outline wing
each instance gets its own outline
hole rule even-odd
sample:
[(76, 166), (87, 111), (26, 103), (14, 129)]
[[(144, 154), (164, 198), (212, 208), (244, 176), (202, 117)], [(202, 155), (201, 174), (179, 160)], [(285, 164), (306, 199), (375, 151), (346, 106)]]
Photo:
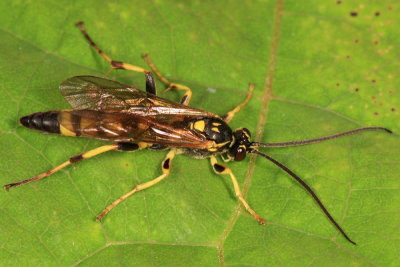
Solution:
[(201, 110), (188, 107), (184, 105), (167, 100), (118, 82), (93, 76), (77, 76), (65, 80), (60, 86), (61, 93), (75, 110), (64, 111), (66, 118), (61, 125), (78, 135), (96, 139), (120, 142), (144, 142), (161, 144), (171, 146), (178, 146), (203, 148), (207, 140), (204, 135), (190, 129), (190, 123), (203, 118), (212, 117), (219, 117), (214, 114)]
[(114, 110), (120, 110), (127, 109), (130, 105), (125, 101), (131, 99), (142, 99), (148, 97), (147, 93), (145, 92), (118, 82), (106, 79), (92, 76), (75, 76), (62, 82), (59, 87), (61, 93), (64, 97), (74, 109)]
[(191, 108), (181, 104), (165, 99), (118, 82), (98, 77), (90, 76), (76, 76), (66, 80), (60, 84), (59, 88), (61, 93), (74, 109), (85, 109), (109, 111), (119, 111), (139, 114), (145, 116), (169, 116), (178, 115), (201, 116), (215, 116), (214, 114), (197, 109)]
[(94, 139), (105, 140), (117, 142), (143, 142), (178, 147), (206, 148), (209, 144), (203, 133), (192, 130), (190, 126), (193, 121), (193, 117), (181, 115), (173, 116), (169, 117), (168, 115), (162, 119), (159, 117), (143, 116), (139, 114), (120, 112), (110, 112), (91, 110), (64, 110), (59, 113), (58, 120), (61, 128), (67, 130), (64, 132), (72, 133), (76, 136), (86, 137)]

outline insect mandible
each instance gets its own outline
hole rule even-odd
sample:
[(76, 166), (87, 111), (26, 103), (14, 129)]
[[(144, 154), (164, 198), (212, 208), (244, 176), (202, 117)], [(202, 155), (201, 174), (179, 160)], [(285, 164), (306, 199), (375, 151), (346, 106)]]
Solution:
[(191, 90), (186, 86), (171, 82), (161, 75), (147, 55), (142, 55), (150, 68), (169, 89), (181, 90), (185, 92), (179, 104), (157, 96), (155, 82), (151, 72), (143, 68), (123, 62), (113, 60), (94, 43), (87, 33), (81, 21), (77, 25), (91, 46), (111, 65), (112, 69), (121, 69), (144, 73), (146, 80), (146, 92), (118, 82), (93, 76), (78, 76), (70, 78), (61, 83), (60, 88), (61, 93), (73, 108), (69, 110), (38, 112), (20, 118), (20, 123), (25, 127), (49, 133), (53, 133), (67, 136), (86, 137), (99, 140), (112, 141), (112, 145), (105, 145), (83, 153), (73, 156), (67, 161), (46, 172), (26, 180), (5, 185), (6, 190), (42, 179), (69, 165), (111, 150), (126, 151), (133, 151), (141, 149), (162, 150), (170, 149), (162, 164), (162, 174), (153, 180), (137, 185), (130, 191), (116, 200), (103, 210), (97, 217), (99, 221), (111, 210), (134, 193), (148, 188), (160, 182), (169, 175), (172, 161), (175, 155), (183, 153), (195, 158), (210, 158), (213, 169), (216, 173), (229, 175), (232, 181), (236, 195), (248, 212), (262, 224), (266, 223), (249, 205), (242, 195), (239, 185), (231, 169), (217, 162), (216, 156), (223, 155), (229, 160), (242, 161), (248, 153), (254, 153), (269, 160), (287, 173), (306, 189), (324, 213), (344, 237), (351, 243), (355, 244), (333, 218), (313, 191), (303, 180), (281, 163), (258, 150), (259, 147), (284, 147), (302, 145), (320, 142), (368, 130), (382, 130), (392, 133), (388, 129), (381, 127), (365, 127), (324, 137), (312, 139), (278, 143), (267, 143), (251, 142), (251, 135), (249, 130), (245, 128), (240, 128), (234, 131), (228, 126), (228, 122), (244, 107), (251, 97), (254, 85), (250, 84), (249, 90), (246, 100), (222, 117), (202, 110), (188, 107), (192, 94)]

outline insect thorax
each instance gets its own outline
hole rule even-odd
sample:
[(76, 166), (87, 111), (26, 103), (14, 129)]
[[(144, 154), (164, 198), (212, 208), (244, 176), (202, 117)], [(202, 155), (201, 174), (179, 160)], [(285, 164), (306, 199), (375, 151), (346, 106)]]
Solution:
[(207, 144), (205, 148), (182, 148), (182, 152), (196, 158), (204, 158), (209, 157), (212, 155), (217, 155), (226, 152), (231, 144), (233, 139), (232, 135), (233, 136), (231, 128), (224, 121), (219, 118), (212, 117), (210, 118), (205, 118), (199, 119), (195, 121), (190, 122), (190, 130), (199, 132), (203, 134), (207, 138), (205, 144)]

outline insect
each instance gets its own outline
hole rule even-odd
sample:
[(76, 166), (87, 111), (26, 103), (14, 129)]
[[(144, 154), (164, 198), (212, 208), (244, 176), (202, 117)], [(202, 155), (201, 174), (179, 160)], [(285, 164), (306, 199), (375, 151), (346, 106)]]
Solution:
[(192, 92), (187, 86), (170, 82), (158, 71), (146, 54), (142, 56), (159, 79), (169, 87), (165, 90), (184, 90), (184, 95), (179, 103), (170, 101), (157, 96), (155, 81), (151, 72), (135, 65), (113, 60), (94, 43), (87, 33), (82, 22), (78, 22), (77, 25), (88, 42), (104, 59), (110, 63), (112, 69), (121, 69), (144, 73), (146, 80), (146, 92), (118, 82), (93, 76), (78, 76), (70, 78), (61, 83), (60, 92), (73, 108), (69, 110), (38, 112), (20, 118), (20, 123), (25, 127), (48, 133), (53, 133), (66, 136), (83, 137), (114, 142), (74, 156), (65, 162), (44, 173), (22, 181), (5, 185), (6, 190), (45, 178), (67, 166), (111, 150), (126, 151), (133, 151), (141, 149), (160, 150), (170, 150), (162, 163), (162, 174), (153, 180), (137, 185), (129, 192), (117, 199), (107, 207), (96, 217), (100, 221), (109, 212), (120, 203), (136, 192), (146, 189), (160, 182), (169, 175), (173, 158), (178, 154), (186, 154), (195, 158), (209, 158), (214, 171), (218, 174), (225, 174), (230, 176), (237, 197), (249, 213), (262, 224), (266, 223), (249, 205), (243, 197), (239, 185), (231, 169), (217, 162), (216, 155), (226, 156), (225, 161), (233, 160), (242, 161), (248, 153), (254, 153), (267, 159), (282, 169), (303, 186), (340, 233), (351, 243), (355, 244), (333, 218), (313, 191), (302, 179), (278, 161), (259, 151), (258, 147), (284, 147), (302, 145), (320, 142), (368, 130), (382, 130), (392, 133), (388, 129), (381, 127), (366, 127), (324, 137), (312, 139), (279, 143), (265, 143), (251, 142), (251, 135), (249, 130), (245, 128), (240, 128), (234, 131), (228, 126), (228, 122), (244, 107), (251, 97), (254, 85), (250, 84), (249, 91), (246, 99), (235, 108), (222, 117), (202, 110), (188, 107)]

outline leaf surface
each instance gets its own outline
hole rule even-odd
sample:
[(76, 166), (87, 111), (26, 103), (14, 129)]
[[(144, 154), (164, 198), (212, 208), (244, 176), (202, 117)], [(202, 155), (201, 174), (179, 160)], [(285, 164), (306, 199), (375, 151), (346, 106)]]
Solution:
[[(67, 168), (43, 180), (0, 194), (0, 260), (5, 265), (41, 266), (46, 265), (229, 266), (300, 266), (394, 266), (398, 263), (399, 243), (400, 178), (399, 131), (400, 75), (398, 30), (400, 6), (396, 1), (307, 1), (218, 1), (213, 3), (202, 1), (76, 1), (4, 1), (0, 3), (0, 108), (1, 183), (5, 184), (28, 178), (51, 169), (71, 156), (105, 144), (98, 141), (44, 134), (18, 126), (19, 117), (38, 111), (69, 109), (57, 86), (66, 78), (78, 75), (106, 76), (109, 66), (86, 42), (74, 23), (83, 19), (88, 32), (99, 46), (114, 59), (148, 68), (140, 55), (147, 52), (157, 67), (168, 79), (190, 86), (194, 94), (189, 105), (222, 115), (236, 106), (246, 97), (249, 82), (255, 83), (255, 91), (250, 103), (230, 122), (231, 128), (247, 127), (255, 140), (263, 142), (280, 142), (324, 136), (364, 126), (382, 126), (393, 130), (395, 134), (373, 131), (313, 145), (288, 148), (261, 149), (287, 166), (307, 182), (357, 245), (351, 245), (340, 235), (306, 192), (284, 172), (263, 158), (248, 157), (242, 162), (226, 163), (234, 172), (250, 206), (268, 222), (262, 227), (239, 205), (229, 178), (214, 174), (207, 160), (196, 160), (180, 154), (173, 160), (171, 175), (158, 185), (134, 195), (115, 208), (99, 223), (94, 219), (104, 208), (136, 185), (150, 180), (161, 174), (160, 165), (167, 152), (141, 151), (133, 153), (109, 152)], [(145, 89), (144, 74), (113, 70), (107, 77)], [(180, 92), (161, 93), (163, 86), (158, 80), (159, 95), (179, 102)]]

